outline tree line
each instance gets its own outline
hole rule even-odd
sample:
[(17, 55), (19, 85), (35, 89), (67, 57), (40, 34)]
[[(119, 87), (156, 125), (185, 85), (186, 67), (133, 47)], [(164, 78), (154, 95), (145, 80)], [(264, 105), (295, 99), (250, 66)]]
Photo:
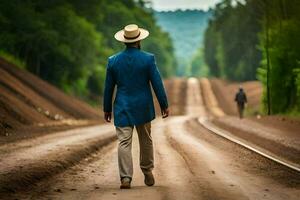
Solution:
[(165, 30), (170, 33), (174, 46), (176, 58), (178, 65), (177, 76), (188, 76), (193, 75), (195, 76), (201, 74), (203, 70), (198, 67), (191, 69), (191, 64), (194, 57), (200, 58), (198, 54), (197, 49), (202, 46), (204, 33), (207, 27), (207, 22), (211, 15), (211, 11), (193, 10), (176, 10), (174, 11), (169, 11), (155, 12), (155, 16), (157, 20), (159, 25)]
[(39, 0), (11, 0), (0, 2), (0, 55), (9, 57), (13, 56), (15, 59), (25, 63), (25, 68), (45, 80), (61, 88), (68, 93), (83, 97), (88, 97), (92, 99), (100, 95), (103, 89), (106, 62), (109, 56), (124, 48), (124, 45), (119, 43), (114, 40), (114, 33), (121, 29), (127, 24), (134, 23), (149, 30), (151, 36), (144, 41), (141, 48), (153, 52), (156, 56), (157, 62), (161, 72), (164, 77), (172, 76), (176, 70), (176, 63), (174, 57), (172, 42), (168, 34), (162, 31), (155, 21), (152, 10), (146, 8), (144, 1), (126, 0), (116, 0), (112, 1), (108, 0), (53, 0), (49, 1)]
[(205, 34), (204, 45), (204, 55), (205, 61), (209, 67), (211, 75), (237, 81), (253, 80), (257, 79), (261, 81), (264, 87), (263, 101), (264, 109), (270, 113), (285, 113), (290, 112), (299, 113), (300, 109), (300, 8), (300, 1), (296, 0), (248, 0), (240, 1), (224, 0), (215, 7), (213, 15)]

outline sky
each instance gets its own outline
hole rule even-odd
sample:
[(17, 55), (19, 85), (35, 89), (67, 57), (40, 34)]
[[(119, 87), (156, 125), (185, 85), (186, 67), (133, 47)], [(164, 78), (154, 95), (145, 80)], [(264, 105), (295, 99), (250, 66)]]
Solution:
[(199, 9), (206, 10), (210, 7), (212, 7), (217, 3), (221, 1), (222, 0), (152, 0), (153, 7), (155, 10), (162, 11), (170, 10), (183, 9)]

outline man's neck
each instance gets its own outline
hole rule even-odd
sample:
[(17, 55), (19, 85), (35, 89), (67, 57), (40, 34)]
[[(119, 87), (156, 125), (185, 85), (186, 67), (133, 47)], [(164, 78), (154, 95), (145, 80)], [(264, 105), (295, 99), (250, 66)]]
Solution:
[(139, 46), (137, 45), (133, 46), (129, 46), (125, 48), (129, 49), (133, 49), (131, 48), (139, 49)]

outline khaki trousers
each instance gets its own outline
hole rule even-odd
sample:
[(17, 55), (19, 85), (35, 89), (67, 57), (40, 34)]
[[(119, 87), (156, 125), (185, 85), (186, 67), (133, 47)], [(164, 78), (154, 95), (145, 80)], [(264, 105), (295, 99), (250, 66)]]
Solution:
[[(116, 131), (119, 142), (118, 151), (118, 161), (120, 178), (128, 177), (128, 178), (132, 179), (133, 173), (132, 150), (132, 137), (134, 126), (129, 126), (127, 127), (116, 127)], [(151, 122), (141, 125), (135, 126), (138, 134), (140, 150), (140, 167), (144, 174), (145, 173), (151, 171), (154, 167), (153, 149), (153, 145), (151, 135)]]

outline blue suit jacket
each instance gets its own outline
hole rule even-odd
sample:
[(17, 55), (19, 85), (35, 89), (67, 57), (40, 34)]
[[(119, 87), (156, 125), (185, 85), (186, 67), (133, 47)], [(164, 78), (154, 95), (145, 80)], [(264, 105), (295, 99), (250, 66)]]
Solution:
[(127, 48), (127, 49), (115, 55), (111, 56), (108, 60), (104, 93), (104, 112), (112, 112), (112, 99), (114, 87), (117, 86), (116, 96), (114, 102), (114, 125), (120, 127), (138, 125), (146, 123), (154, 119), (155, 115), (153, 100), (150, 83), (151, 84), (159, 102), (161, 109), (164, 109), (168, 107), (168, 103), (167, 98), (161, 77), (156, 64), (154, 55), (140, 50), (136, 48)]

